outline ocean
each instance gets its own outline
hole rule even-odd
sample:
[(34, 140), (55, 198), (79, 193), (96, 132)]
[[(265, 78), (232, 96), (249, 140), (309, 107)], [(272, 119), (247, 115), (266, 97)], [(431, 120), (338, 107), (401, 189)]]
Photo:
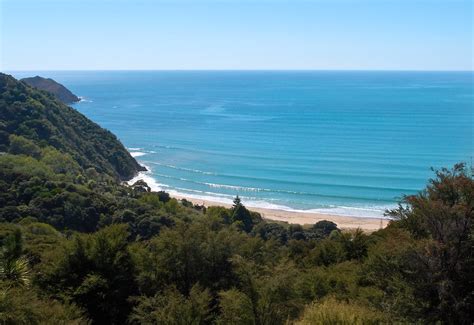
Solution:
[(38, 75), (53, 78), (84, 99), (72, 106), (100, 125), (116, 134), (138, 161), (148, 167), (149, 172), (142, 175), (153, 188), (200, 199), (229, 203), (237, 194), (247, 206), (337, 214), (350, 216), (382, 217), (386, 208), (394, 207), (404, 195), (414, 194), (423, 189), (434, 174), (430, 168), (450, 167), (461, 161), (471, 164), (473, 149), (474, 84), (472, 72), (374, 72), (352, 71), (42, 71), (12, 73), (17, 78)]

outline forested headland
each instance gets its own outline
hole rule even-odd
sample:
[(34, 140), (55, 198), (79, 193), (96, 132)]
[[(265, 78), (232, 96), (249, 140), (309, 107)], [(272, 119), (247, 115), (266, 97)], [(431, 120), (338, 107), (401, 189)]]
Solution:
[(343, 231), (327, 220), (304, 226), (270, 222), (245, 207), (237, 197), (232, 208), (196, 206), (185, 200), (178, 201), (164, 192), (153, 192), (143, 180), (129, 186), (123, 183), (142, 169), (113, 134), (103, 129), (50, 94), (33, 88), (7, 75), (0, 74), (0, 323), (15, 324), (350, 324), (430, 323), (467, 324), (474, 322), (474, 185), (471, 168), (461, 164), (434, 172), (425, 189), (417, 195), (404, 197), (398, 209), (388, 212), (394, 220), (385, 228), (369, 234), (359, 230)]
[(62, 102), (66, 104), (72, 103), (80, 101), (80, 98), (75, 95), (68, 89), (61, 84), (49, 78), (43, 78), (39, 76), (34, 77), (26, 78), (21, 79), (21, 81), (32, 87), (42, 90), (44, 90), (54, 95), (58, 99)]

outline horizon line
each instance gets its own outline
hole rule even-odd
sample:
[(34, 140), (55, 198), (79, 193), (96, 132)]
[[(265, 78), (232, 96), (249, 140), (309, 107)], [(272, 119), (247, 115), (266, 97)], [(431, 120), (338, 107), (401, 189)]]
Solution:
[(117, 72), (121, 71), (126, 72), (151, 72), (155, 71), (157, 72), (161, 71), (166, 72), (240, 72), (238, 71), (245, 72), (474, 72), (474, 69), (467, 70), (453, 69), (452, 70), (448, 69), (4, 69), (3, 72), (95, 72), (93, 71), (100, 72), (104, 71)]

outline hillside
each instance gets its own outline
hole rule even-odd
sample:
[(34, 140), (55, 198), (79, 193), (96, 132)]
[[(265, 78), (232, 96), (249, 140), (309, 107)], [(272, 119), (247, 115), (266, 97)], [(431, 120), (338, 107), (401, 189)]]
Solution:
[(19, 81), (24, 82), (30, 86), (38, 89), (46, 91), (52, 93), (56, 97), (62, 102), (66, 104), (70, 104), (71, 103), (80, 101), (81, 100), (68, 89), (66, 87), (52, 79), (48, 78), (44, 78), (39, 76), (34, 76), (36, 77), (24, 78)]
[[(11, 138), (18, 140), (26, 139), (33, 142), (36, 146), (43, 147), (48, 144), (63, 153), (67, 153), (84, 169), (95, 168), (97, 172), (107, 174), (121, 180), (127, 180), (131, 178), (139, 171), (144, 169), (135, 160), (113, 134), (88, 119), (74, 109), (69, 107), (55, 99), (53, 95), (33, 88), (19, 81), (8, 75), (0, 74), (0, 151), (7, 151), (12, 150)], [(23, 138), (14, 137), (19, 136)]]

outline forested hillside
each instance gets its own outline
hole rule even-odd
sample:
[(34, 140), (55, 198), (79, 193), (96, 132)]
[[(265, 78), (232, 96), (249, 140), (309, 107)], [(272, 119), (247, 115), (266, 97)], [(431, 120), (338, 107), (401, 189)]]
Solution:
[(139, 167), (112, 134), (102, 129), (74, 110), (6, 75), (2, 75), (0, 86), (1, 137), (0, 180), (0, 323), (13, 324), (362, 324), (421, 323), (470, 324), (474, 321), (474, 183), (471, 170), (462, 164), (437, 172), (424, 191), (415, 196), (406, 197), (399, 209), (390, 212), (395, 220), (386, 228), (370, 234), (358, 230), (342, 231), (331, 221), (304, 226), (268, 222), (249, 210), (236, 197), (233, 208), (193, 206), (190, 202), (177, 200), (162, 192), (152, 192), (145, 182), (140, 181), (131, 186), (121, 184), (120, 179), (130, 178)]
[(100, 173), (104, 173), (120, 179), (130, 179), (142, 168), (131, 156), (113, 134), (97, 125), (75, 110), (59, 102), (54, 96), (49, 93), (32, 88), (8, 75), (0, 74), (0, 151), (9, 152), (15, 154), (26, 154), (30, 156), (37, 157), (39, 150), (48, 146), (68, 155), (84, 169), (93, 168)]

